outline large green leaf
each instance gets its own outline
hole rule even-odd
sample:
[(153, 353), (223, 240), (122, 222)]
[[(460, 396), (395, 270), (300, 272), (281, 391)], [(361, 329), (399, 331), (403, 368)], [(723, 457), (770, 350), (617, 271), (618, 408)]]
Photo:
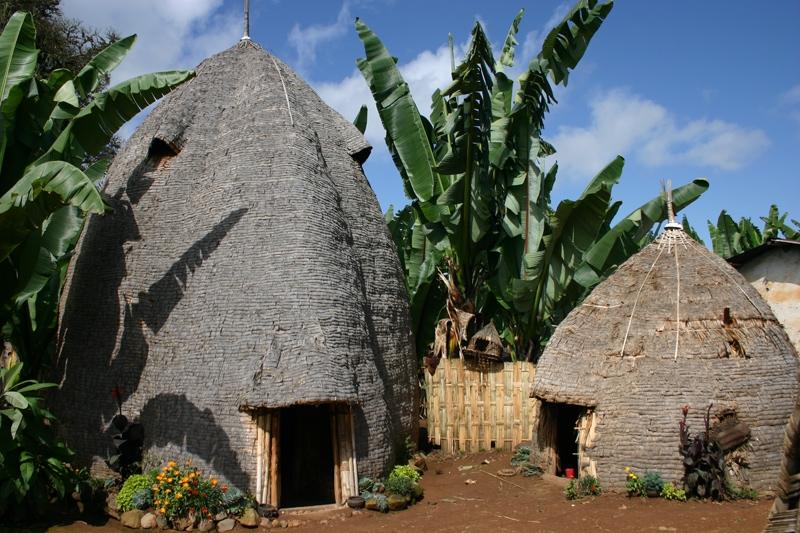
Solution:
[(93, 181), (80, 169), (64, 161), (52, 161), (32, 166), (18, 182), (0, 198), (0, 233), (3, 237), (0, 241), (0, 260), (5, 259), (11, 251), (24, 241), (32, 231), (38, 230), (51, 213), (65, 205), (71, 205), (86, 213), (90, 212), (101, 213), (105, 211), (105, 204)]
[(104, 79), (109, 75), (112, 70), (118, 66), (128, 53), (136, 40), (136, 35), (134, 34), (116, 41), (101, 51), (79, 72), (75, 78), (75, 84), (82, 97), (86, 97), (95, 90)]
[(79, 209), (71, 206), (65, 206), (53, 213), (47, 220), (43, 226), (43, 230), (31, 233), (26, 241), (20, 246), (19, 271), (21, 276), (18, 282), (19, 288), (15, 298), (17, 305), (37, 294), (48, 282), (50, 278), (59, 273), (60, 265), (69, 258), (66, 255), (75, 245), (83, 227), (84, 217)]
[[(656, 223), (665, 221), (668, 215), (664, 198), (659, 195), (635, 210), (619, 222), (604, 235), (587, 251), (583, 263), (575, 275), (576, 281), (588, 289), (593, 286), (625, 260), (639, 250), (640, 243)], [(690, 204), (708, 189), (708, 181), (699, 177), (692, 182), (673, 190), (673, 206), (676, 213)]]
[(9, 20), (0, 37), (0, 99), (4, 102), (9, 96), (11, 88), (32, 77), (35, 71), (38, 52), (35, 43), (36, 31), (30, 14), (25, 12), (16, 12)]
[(395, 58), (391, 56), (381, 41), (366, 24), (357, 19), (355, 25), (359, 36), (364, 46), (366, 58), (357, 60), (358, 67), (368, 84), (375, 100), (380, 118), (387, 133), (387, 142), (393, 145), (408, 181), (411, 189), (419, 200), (427, 201), (433, 196), (437, 174), (434, 169), (435, 162), (430, 144), (418, 110), (407, 85), (397, 67)]
[(40, 158), (40, 162), (51, 160), (70, 154), (79, 157), (83, 155), (96, 153), (103, 149), (119, 128), (146, 107), (195, 75), (193, 71), (168, 71), (142, 75), (122, 82), (96, 95), (90, 104), (81, 109), (59, 136), (45, 155)]
[(368, 115), (368, 109), (366, 105), (362, 105), (356, 117), (353, 122), (356, 128), (363, 134), (365, 133), (367, 125)]
[[(9, 20), (0, 37), (0, 170), (2, 169), (5, 153), (15, 120), (15, 113), (23, 98), (25, 93), (22, 86), (27, 80), (31, 79), (35, 71), (38, 54), (35, 43), (36, 32), (30, 13), (16, 12)], [(0, 193), (4, 190), (0, 183)]]

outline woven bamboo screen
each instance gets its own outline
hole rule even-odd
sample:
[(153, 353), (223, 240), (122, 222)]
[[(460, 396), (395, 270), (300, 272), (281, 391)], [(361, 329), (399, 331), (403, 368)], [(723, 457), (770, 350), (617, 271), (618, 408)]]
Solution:
[(521, 442), (531, 440), (535, 416), (535, 401), (529, 398), (536, 368), (532, 363), (519, 362), (511, 363), (492, 363), (480, 366), (457, 359), (442, 359), (434, 375), (425, 371), (428, 434), (430, 441), (448, 452), (457, 451), (474, 452), (493, 448), (509, 450)]

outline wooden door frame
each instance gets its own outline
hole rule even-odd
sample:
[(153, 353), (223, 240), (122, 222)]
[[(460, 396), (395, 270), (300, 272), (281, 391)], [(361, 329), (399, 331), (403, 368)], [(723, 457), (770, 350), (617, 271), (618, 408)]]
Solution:
[[(280, 429), (281, 409), (265, 409), (255, 412), (254, 417), (257, 429), (256, 444), (256, 499), (260, 502), (279, 507), (280, 501)], [(344, 504), (348, 497), (358, 495), (358, 481), (353, 407), (348, 404), (329, 404), (331, 420), (331, 442), (334, 470), (334, 499), (336, 504)]]

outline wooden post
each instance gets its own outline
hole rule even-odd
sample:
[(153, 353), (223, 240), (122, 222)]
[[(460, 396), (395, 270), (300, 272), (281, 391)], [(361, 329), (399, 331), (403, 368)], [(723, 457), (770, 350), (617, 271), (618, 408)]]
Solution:
[(261, 503), (269, 503), (270, 499), (271, 489), (269, 480), (272, 469), (272, 413), (268, 412), (264, 416), (263, 423), (264, 433), (261, 446), (263, 447), (264, 451), (263, 467), (264, 471), (262, 475), (261, 498)]
[(261, 503), (265, 503), (262, 497), (263, 487), (262, 477), (263, 473), (264, 456), (264, 444), (263, 440), (264, 434), (264, 427), (263, 427), (265, 415), (260, 413), (256, 415), (256, 457), (257, 461), (256, 484), (256, 496), (260, 504)]
[(350, 428), (351, 446), (352, 468), (351, 472), (353, 484), (353, 492), (351, 495), (358, 495), (358, 477), (357, 468), (356, 445), (354, 424), (354, 420), (352, 414), (352, 406), (349, 406), (349, 413), (348, 420)]
[(272, 417), (271, 441), (270, 445), (271, 449), (269, 476), (270, 504), (276, 507), (279, 507), (280, 497), (279, 472), (279, 463), (278, 459), (279, 453), (280, 423), (280, 411), (276, 411)]

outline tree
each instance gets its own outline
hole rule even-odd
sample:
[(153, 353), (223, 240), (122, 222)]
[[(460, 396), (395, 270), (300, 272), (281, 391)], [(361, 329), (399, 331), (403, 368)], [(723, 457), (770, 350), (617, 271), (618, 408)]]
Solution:
[[(742, 217), (737, 224), (726, 210), (722, 210), (715, 226), (711, 221), (707, 221), (713, 251), (725, 259), (729, 258), (761, 245), (771, 239), (783, 237), (787, 239), (800, 240), (800, 221), (791, 219), (794, 229), (787, 223), (788, 213), (781, 214), (777, 205), (772, 204), (767, 217), (760, 217), (764, 224), (761, 230), (747, 217)], [(688, 221), (684, 220), (685, 227), (689, 227)]]
[[(433, 94), (431, 118), (422, 117), (396, 65), (396, 61), (373, 32), (360, 20), (355, 23), (367, 57), (356, 62), (369, 86), (386, 133), (386, 141), (411, 202), (388, 223), (405, 269), (419, 356), (424, 353), (433, 336), (435, 322), (446, 313), (447, 328), (455, 338), (439, 344), (459, 348), (473, 331), (488, 319), (494, 320), (513, 355), (534, 357), (556, 324), (594, 285), (643, 245), (652, 226), (667, 217), (664, 201), (656, 197), (612, 227), (620, 202), (611, 202), (611, 189), (620, 178), (624, 161), (620, 156), (600, 172), (577, 200), (565, 200), (553, 210), (549, 196), (557, 176), (557, 164), (548, 169), (542, 161), (556, 150), (540, 137), (545, 115), (555, 101), (553, 84), (567, 84), (569, 72), (576, 67), (591, 40), (613, 7), (614, 3), (580, 0), (547, 36), (541, 50), (515, 84), (504, 72), (513, 66), (516, 36), (523, 12), (514, 18), (497, 61), (480, 23), (474, 25), (470, 44), (461, 63), (452, 72), (453, 84)], [(675, 190), (676, 208), (680, 209), (698, 197), (709, 185), (702, 179)], [(446, 299), (436, 284), (437, 271), (446, 291)]]
[(19, 12), (11, 16), (0, 38), (0, 281), (0, 341), (10, 341), (31, 376), (38, 376), (52, 344), (60, 289), (69, 259), (88, 213), (103, 213), (106, 207), (98, 187), (109, 161), (101, 158), (88, 165), (88, 160), (104, 149), (118, 128), (145, 107), (193, 76), (191, 71), (157, 72), (136, 77), (103, 90), (102, 82), (123, 59), (134, 43), (135, 35), (114, 42), (98, 53), (76, 75), (65, 69), (56, 69), (45, 79), (36, 78), (37, 60), (36, 31), (30, 14)]
[(52, 71), (63, 68), (75, 73), (83, 68), (89, 60), (119, 37), (112, 29), (102, 32), (85, 26), (79, 21), (64, 17), (59, 4), (61, 0), (5, 0), (0, 7), (0, 27), (4, 27), (16, 11), (25, 11), (30, 13), (37, 29), (36, 44), (39, 54), (35, 76), (46, 79)]

